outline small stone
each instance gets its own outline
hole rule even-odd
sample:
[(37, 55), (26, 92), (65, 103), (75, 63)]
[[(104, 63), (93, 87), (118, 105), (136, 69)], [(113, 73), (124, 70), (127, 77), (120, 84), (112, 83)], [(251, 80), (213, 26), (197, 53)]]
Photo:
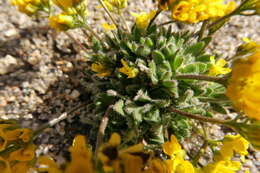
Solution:
[(63, 61), (57, 61), (56, 63), (60, 68), (63, 72), (68, 72), (72, 71), (73, 67), (73, 64), (71, 62), (62, 60)]
[(80, 96), (80, 94), (78, 90), (73, 90), (69, 96), (71, 97), (69, 98), (73, 100), (76, 99)]
[(31, 65), (35, 65), (39, 63), (40, 62), (41, 54), (40, 56), (40, 51), (39, 50), (35, 50), (30, 56), (28, 59), (28, 61)]
[(11, 72), (15, 71), (16, 69), (23, 65), (23, 63), (21, 61), (10, 55), (6, 55), (4, 58), (0, 58), (0, 75), (3, 75), (8, 73)]
[(255, 152), (255, 154), (254, 154), (257, 161), (260, 161), (260, 152)]
[(3, 107), (7, 105), (7, 99), (6, 101), (5, 97), (0, 96), (0, 107)]
[(18, 33), (16, 29), (12, 28), (13, 29), (10, 29), (6, 31), (5, 31), (4, 35), (7, 37), (12, 37), (18, 35)]

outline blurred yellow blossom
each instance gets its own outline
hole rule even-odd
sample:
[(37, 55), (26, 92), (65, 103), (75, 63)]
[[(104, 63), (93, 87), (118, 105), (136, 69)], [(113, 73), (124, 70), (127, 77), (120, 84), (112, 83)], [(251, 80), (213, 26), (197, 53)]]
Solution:
[(259, 50), (254, 53), (246, 58), (240, 59), (234, 62), (231, 79), (228, 86), (226, 94), (230, 99), (235, 107), (237, 109), (244, 112), (247, 115), (252, 118), (254, 118), (260, 120), (260, 110), (259, 106), (260, 102), (260, 94), (259, 90), (260, 86), (260, 52)]
[(216, 76), (222, 74), (226, 74), (231, 72), (231, 69), (226, 67), (223, 67), (228, 63), (222, 58), (218, 59), (217, 63), (215, 60), (215, 57), (213, 56), (210, 57), (211, 65), (211, 66), (209, 70), (209, 75), (212, 76)]
[(58, 31), (63, 31), (67, 30), (71, 28), (73, 28), (74, 24), (74, 20), (73, 16), (62, 13), (59, 14), (54, 16), (50, 16), (49, 19), (49, 24), (50, 26)]
[(99, 63), (93, 63), (91, 66), (91, 70), (97, 73), (97, 76), (102, 77), (110, 76), (112, 72), (112, 71), (103, 64)]
[(241, 136), (239, 135), (226, 135), (224, 139), (223, 144), (221, 147), (220, 152), (219, 150), (219, 155), (216, 155), (215, 160), (229, 160), (233, 157), (234, 153), (237, 153), (241, 155), (242, 156), (244, 156), (248, 154), (249, 142)]
[(136, 21), (135, 22), (137, 27), (141, 29), (146, 29), (148, 26), (151, 20), (152, 19), (153, 19), (156, 14), (156, 10), (155, 12), (154, 10), (148, 13), (144, 12), (138, 13), (140, 14), (132, 12), (132, 14), (131, 12), (132, 16), (136, 17)]
[(102, 25), (105, 31), (109, 31), (114, 30), (116, 29), (116, 25), (115, 24), (111, 24), (111, 25), (107, 23), (105, 23)]
[(257, 43), (253, 41), (248, 38), (244, 37), (246, 38), (243, 38), (243, 40), (245, 43), (241, 45), (237, 48), (237, 51), (236, 56), (246, 55), (246, 54), (254, 52), (258, 49), (260, 50), (260, 45)]
[(39, 166), (38, 171), (42, 172), (55, 173), (62, 173), (62, 172), (59, 168), (58, 166), (53, 159), (47, 156), (42, 156), (38, 158), (38, 164)]
[(172, 15), (173, 19), (180, 20), (178, 21), (189, 23), (196, 23), (205, 20), (210, 19), (214, 19), (220, 17), (222, 17), (230, 13), (235, 9), (236, 5), (234, 1), (231, 1), (227, 4), (223, 4), (223, 0), (206, 1), (202, 0), (181, 0), (176, 2), (175, 2), (171, 9), (172, 11)]
[(170, 9), (174, 2), (176, 2), (176, 0), (158, 0), (159, 9), (163, 10), (167, 10)]
[(79, 4), (83, 1), (86, 1), (84, 0), (52, 0), (54, 3), (55, 4), (61, 8), (63, 9), (67, 9), (73, 7), (74, 7)]
[(71, 161), (66, 168), (65, 173), (93, 173), (95, 172), (93, 163), (92, 162), (92, 151), (87, 146), (85, 139), (85, 137), (81, 135), (79, 135), (74, 138), (72, 147), (70, 147), (71, 157)]
[(3, 158), (0, 156), (0, 167), (1, 173), (12, 173), (11, 170), (9, 163)]
[(185, 160), (184, 159), (185, 155), (185, 151), (181, 148), (181, 146), (174, 135), (172, 135), (170, 141), (164, 143), (162, 147), (163, 147), (163, 149), (164, 153), (170, 156), (171, 156), (171, 158), (165, 161), (165, 162), (170, 173), (194, 173), (195, 171), (194, 167), (193, 166), (189, 161)]
[(20, 129), (10, 130), (9, 130), (5, 132), (6, 140), (13, 140), (22, 139), (24, 143), (25, 142), (29, 142), (32, 136), (32, 131), (30, 129), (24, 128), (18, 128)]
[(124, 66), (119, 69), (119, 72), (123, 73), (129, 77), (127, 78), (135, 78), (137, 75), (139, 71), (138, 70), (138, 69), (131, 67), (129, 67), (129, 66), (125, 60), (123, 59), (121, 59), (121, 62), (123, 65)]
[(106, 6), (110, 11), (114, 11), (114, 7), (115, 8), (118, 10), (120, 10), (126, 7), (127, 7), (127, 0), (104, 0), (104, 3)]
[(28, 15), (29, 15), (29, 16), (34, 14), (40, 10), (42, 10), (42, 8), (45, 4), (44, 1), (38, 0), (12, 0), (12, 4), (16, 6), (17, 6), (19, 11)]
[(28, 144), (30, 145), (25, 146), (27, 147), (21, 148), (11, 153), (8, 159), (8, 160), (13, 161), (13, 160), (20, 161), (32, 161), (30, 160), (34, 159), (36, 146), (32, 144)]
[(239, 170), (241, 169), (241, 163), (237, 161), (226, 160), (222, 160), (220, 161), (216, 161), (218, 162), (211, 163), (204, 167), (201, 172), (204, 173), (235, 173)]

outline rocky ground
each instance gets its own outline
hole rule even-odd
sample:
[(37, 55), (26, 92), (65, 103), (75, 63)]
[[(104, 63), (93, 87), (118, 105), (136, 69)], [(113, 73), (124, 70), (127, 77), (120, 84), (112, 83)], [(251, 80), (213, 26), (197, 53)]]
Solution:
[[(84, 53), (65, 33), (57, 33), (49, 28), (46, 21), (41, 19), (32, 19), (20, 13), (11, 6), (7, 0), (1, 0), (0, 3), (0, 118), (7, 119), (18, 119), (24, 127), (30, 127), (35, 129), (44, 123), (77, 106), (88, 101), (87, 84), (83, 82), (85, 65)], [(55, 155), (58, 160), (62, 162), (62, 157), (57, 157), (64, 154), (60, 149), (68, 148), (74, 135), (78, 133), (89, 134), (89, 128), (79, 117), (87, 112), (83, 108), (74, 113), (75, 117), (61, 122), (53, 127), (46, 130), (36, 141), (39, 145), (38, 154), (47, 153), (51, 155)], [(229, 24), (216, 34), (214, 42), (210, 46), (210, 50), (223, 56), (233, 55), (236, 47), (240, 44), (243, 37), (247, 37), (260, 42), (260, 17), (234, 17)], [(96, 1), (89, 1), (89, 23), (97, 33), (102, 33), (101, 25), (106, 18), (102, 11), (95, 7), (99, 6)], [(130, 24), (134, 18), (130, 16), (130, 10), (137, 12), (153, 8), (151, 0), (142, 1), (132, 0), (129, 5), (128, 11), (124, 12)], [(248, 156), (244, 166), (250, 168), (252, 173), (256, 173), (260, 171), (260, 152), (253, 152)], [(70, 34), (83, 43), (88, 39), (79, 31), (71, 31)], [(218, 136), (220, 132), (217, 128), (210, 133)], [(158, 21), (167, 21), (167, 16), (163, 15)]]

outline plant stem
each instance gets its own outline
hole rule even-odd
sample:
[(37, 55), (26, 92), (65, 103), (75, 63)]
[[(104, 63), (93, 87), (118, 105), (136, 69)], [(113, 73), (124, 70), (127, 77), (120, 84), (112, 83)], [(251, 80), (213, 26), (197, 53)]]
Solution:
[(85, 46), (82, 45), (80, 41), (75, 38), (68, 32), (63, 32), (72, 40), (83, 50), (87, 50)]
[[(51, 127), (55, 125), (61, 121), (68, 118), (69, 117), (68, 115), (72, 114), (73, 113), (79, 109), (87, 105), (89, 103), (85, 103), (81, 104), (73, 108), (67, 112), (62, 113), (59, 117), (55, 118), (54, 119), (50, 121), (45, 124), (44, 124), (33, 132), (35, 133), (33, 134), (34, 138), (36, 137), (47, 128)], [(70, 117), (74, 117), (72, 116), (70, 116)]]
[(159, 15), (162, 11), (163, 10), (157, 10), (155, 15), (151, 20), (149, 23), (149, 25), (148, 25), (147, 29), (149, 29), (155, 20)]
[(199, 32), (198, 42), (199, 41), (201, 41), (203, 37), (204, 33), (206, 30), (208, 22), (208, 20), (207, 20), (205, 21), (204, 21)]
[(184, 112), (180, 110), (176, 109), (172, 107), (171, 106), (170, 111), (171, 111), (183, 116), (193, 119), (198, 120), (204, 122), (214, 123), (215, 124), (226, 125), (227, 121), (228, 123), (229, 121), (217, 119), (215, 118), (206, 117), (194, 114), (188, 113), (189, 112)]
[(177, 75), (174, 77), (178, 80), (179, 78), (180, 80), (183, 79), (189, 79), (202, 80), (207, 81), (214, 82), (224, 85), (225, 87), (227, 82), (228, 76), (220, 77), (215, 77), (204, 75), (194, 75), (190, 74), (192, 75)]
[(115, 20), (112, 15), (107, 8), (104, 3), (103, 0), (98, 0), (98, 1), (102, 7), (108, 15), (113, 23), (114, 23), (117, 28), (118, 26)]
[(235, 11), (237, 10), (234, 11), (227, 15), (222, 17), (222, 18), (219, 19), (214, 22), (207, 27), (209, 29), (210, 29), (221, 22), (229, 18), (235, 14), (236, 14)]
[(85, 25), (85, 28), (98, 40), (99, 40), (102, 45), (106, 48), (108, 48), (108, 47), (105, 43), (103, 39), (102, 41), (102, 38), (93, 30), (92, 29), (92, 28), (87, 25)]
[(130, 33), (130, 29), (128, 24), (127, 23), (126, 19), (125, 18), (122, 14), (123, 13), (119, 11), (119, 15), (121, 18), (128, 32)]
[(97, 136), (96, 144), (95, 149), (95, 155), (97, 159), (98, 150), (100, 146), (101, 146), (103, 142), (103, 138), (105, 133), (105, 130), (108, 124), (109, 118), (109, 114), (111, 113), (112, 109), (112, 105), (110, 105), (107, 109), (104, 115), (101, 120)]
[(158, 27), (162, 27), (162, 26), (166, 25), (177, 22), (173, 20), (170, 21), (166, 22), (165, 22), (158, 25)]

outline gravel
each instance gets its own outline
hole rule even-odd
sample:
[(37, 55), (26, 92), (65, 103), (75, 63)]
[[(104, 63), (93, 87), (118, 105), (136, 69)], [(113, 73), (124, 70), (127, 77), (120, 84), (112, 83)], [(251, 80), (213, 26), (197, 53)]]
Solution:
[[(68, 36), (63, 33), (57, 33), (49, 28), (45, 20), (32, 19), (20, 13), (5, 0), (0, 1), (0, 118), (7, 119), (18, 119), (24, 127), (30, 127), (35, 129), (42, 124), (79, 105), (88, 101), (89, 96), (86, 88), (86, 84), (81, 81), (84, 76), (83, 71), (85, 67), (84, 52), (70, 40)], [(75, 113), (76, 117), (61, 122), (54, 127), (48, 129), (36, 139), (36, 143), (40, 146), (37, 151), (37, 155), (49, 153), (51, 155), (55, 156), (58, 161), (62, 162), (62, 156), (68, 156), (68, 152), (63, 150), (69, 146), (73, 137), (78, 133), (90, 135), (90, 127), (80, 121), (79, 116), (87, 113), (84, 108), (79, 110)], [(209, 46), (210, 51), (218, 54), (223, 57), (234, 55), (236, 47), (242, 43), (242, 38), (247, 37), (260, 42), (260, 29), (260, 17), (233, 17), (230, 23), (223, 28), (215, 36), (213, 43)], [(107, 17), (100, 9), (96, 8), (98, 5), (97, 1), (89, 1), (89, 23), (96, 32), (102, 34), (101, 24), (105, 22)], [(124, 12), (128, 23), (132, 23), (134, 19), (130, 14), (131, 9), (134, 12), (147, 11), (155, 8), (151, 0), (142, 1), (132, 0), (129, 5), (129, 9)], [(246, 158), (245, 167), (249, 167), (252, 173), (260, 172), (260, 153), (252, 150), (251, 155)], [(77, 30), (69, 33), (85, 45), (87, 38), (81, 31)], [(210, 135), (218, 138), (224, 135), (217, 125), (210, 131)], [(185, 30), (198, 28), (195, 26), (172, 25), (174, 29), (182, 28)], [(169, 14), (159, 16), (157, 22), (163, 22), (168, 21)]]

